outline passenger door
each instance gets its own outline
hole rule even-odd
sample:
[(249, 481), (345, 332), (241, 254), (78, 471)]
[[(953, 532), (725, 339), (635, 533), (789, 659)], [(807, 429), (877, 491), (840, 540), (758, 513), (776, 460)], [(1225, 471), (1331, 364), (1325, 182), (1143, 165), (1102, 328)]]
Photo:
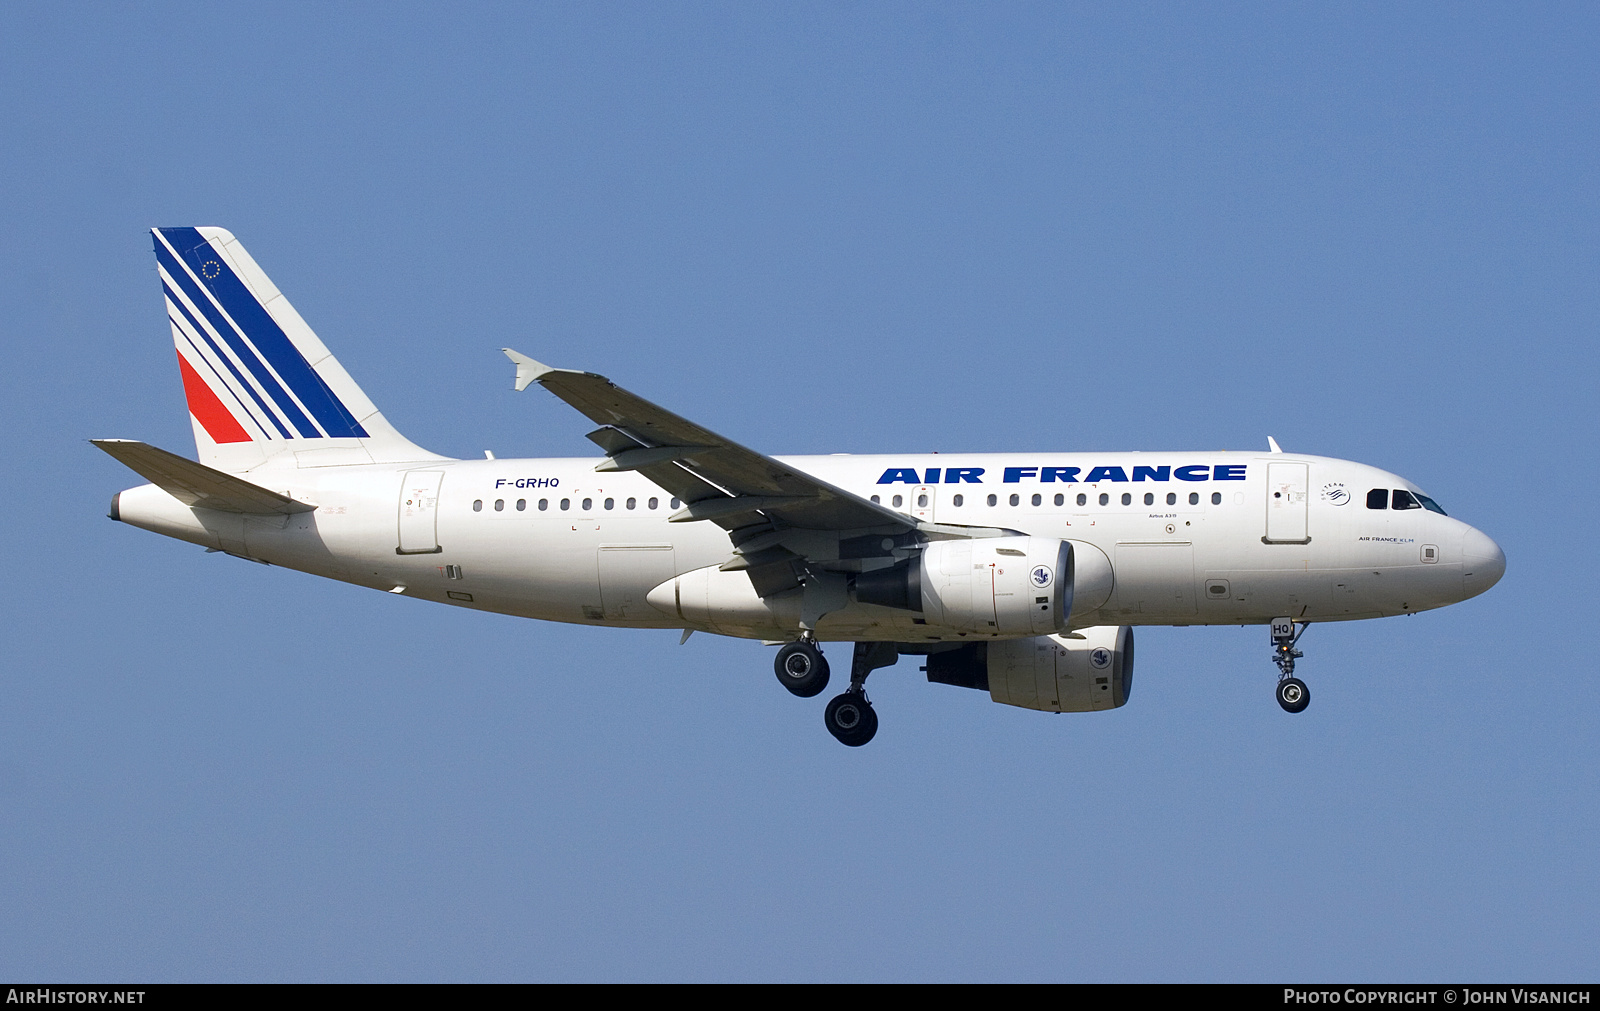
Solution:
[(1268, 463), (1268, 476), (1266, 492), (1266, 529), (1264, 539), (1267, 543), (1294, 544), (1308, 544), (1309, 465), (1305, 463)]
[(399, 502), (398, 539), (397, 554), (413, 554), (436, 553), (442, 550), (437, 541), (437, 514), (439, 491), (444, 475), (442, 471), (415, 471), (404, 474)]

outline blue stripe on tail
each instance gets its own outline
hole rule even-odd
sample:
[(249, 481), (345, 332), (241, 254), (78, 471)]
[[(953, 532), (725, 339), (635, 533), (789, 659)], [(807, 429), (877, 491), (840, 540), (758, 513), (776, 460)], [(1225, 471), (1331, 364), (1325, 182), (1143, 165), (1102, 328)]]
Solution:
[(277, 415), (267, 404), (253, 385), (243, 376), (230, 358), (218, 348), (207, 329), (201, 325), (174, 292), (163, 281), (163, 289), (170, 304), (177, 309), (189, 326), (205, 343), (233, 376), (239, 385), (258, 406), (269, 423), (287, 440), (293, 437)]
[[(281, 396), (281, 385), (287, 385), (329, 437), (367, 438), (368, 434), (221, 256), (214, 253), (206, 241), (195, 228), (165, 228), (158, 230), (182, 257), (184, 270), (173, 269), (178, 264), (168, 264), (168, 272), (176, 278), (182, 273), (185, 288), (193, 299), (192, 281), (198, 278), (282, 380), (282, 384), (276, 383), (265, 369), (255, 367), (254, 356), (232, 340), (228, 340), (280, 406), (303, 437), (314, 438), (320, 435), (286, 396)], [(205, 312), (226, 339), (234, 336), (226, 321), (209, 311)], [(158, 241), (155, 250), (164, 263), (172, 258)], [(211, 309), (208, 299), (194, 299), (205, 310)]]
[[(287, 390), (270, 372), (253, 349), (249, 346), (191, 274), (158, 240), (156, 246), (158, 262), (250, 372), (299, 434), (306, 438), (320, 438), (321, 434), (295, 403)], [(285, 438), (293, 438), (292, 434), (286, 431)]]

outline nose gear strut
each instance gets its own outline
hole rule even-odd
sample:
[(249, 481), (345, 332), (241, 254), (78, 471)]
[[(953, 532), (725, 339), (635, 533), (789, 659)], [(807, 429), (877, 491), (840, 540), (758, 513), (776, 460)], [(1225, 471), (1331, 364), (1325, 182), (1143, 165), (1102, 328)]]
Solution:
[(1296, 648), (1299, 639), (1309, 627), (1310, 622), (1297, 623), (1291, 618), (1276, 618), (1271, 623), (1271, 636), (1273, 647), (1273, 661), (1281, 671), (1276, 693), (1279, 704), (1286, 712), (1299, 713), (1309, 705), (1310, 692), (1304, 682), (1294, 676), (1295, 662), (1305, 654)]

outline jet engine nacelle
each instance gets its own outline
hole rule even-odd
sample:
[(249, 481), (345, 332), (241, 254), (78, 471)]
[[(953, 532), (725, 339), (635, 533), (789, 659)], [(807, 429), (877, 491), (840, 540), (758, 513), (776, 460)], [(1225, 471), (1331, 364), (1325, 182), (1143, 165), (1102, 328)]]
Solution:
[(921, 555), (921, 609), (928, 624), (952, 629), (1008, 636), (1065, 631), (1073, 604), (1073, 548), (1065, 541), (1053, 538), (1014, 536), (994, 538), (934, 541), (925, 546)]
[(969, 644), (958, 649), (929, 655), (926, 669), (929, 681), (987, 690), (995, 702), (1050, 712), (1083, 712), (1116, 708), (1126, 704), (1131, 690), (1134, 654), (1132, 627), (1126, 626), (1097, 626), (1078, 630), (1069, 637), (1057, 635)]
[(919, 612), (929, 626), (1000, 636), (1034, 635), (1068, 630), (1072, 619), (1088, 614), (1104, 604), (1113, 589), (1113, 573), (1106, 555), (1093, 545), (1042, 537), (1012, 536), (1006, 537), (936, 541), (928, 543), (919, 554), (892, 567), (860, 573), (852, 582), (854, 597), (861, 602)]
[(853, 586), (857, 601), (918, 611), (930, 626), (1000, 636), (1034, 635), (1066, 629), (1073, 605), (1074, 555), (1072, 544), (1055, 538), (1012, 536), (992, 538), (944, 540), (927, 543), (919, 554), (891, 568), (864, 572), (855, 578)]

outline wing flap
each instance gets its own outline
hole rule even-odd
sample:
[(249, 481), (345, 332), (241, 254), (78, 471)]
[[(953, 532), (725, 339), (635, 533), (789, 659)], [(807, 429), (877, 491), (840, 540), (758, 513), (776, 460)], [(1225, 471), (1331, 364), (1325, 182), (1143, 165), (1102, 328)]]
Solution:
[(226, 512), (264, 514), (291, 514), (316, 510), (316, 505), (298, 501), (287, 496), (139, 441), (103, 439), (90, 442), (186, 505)]

